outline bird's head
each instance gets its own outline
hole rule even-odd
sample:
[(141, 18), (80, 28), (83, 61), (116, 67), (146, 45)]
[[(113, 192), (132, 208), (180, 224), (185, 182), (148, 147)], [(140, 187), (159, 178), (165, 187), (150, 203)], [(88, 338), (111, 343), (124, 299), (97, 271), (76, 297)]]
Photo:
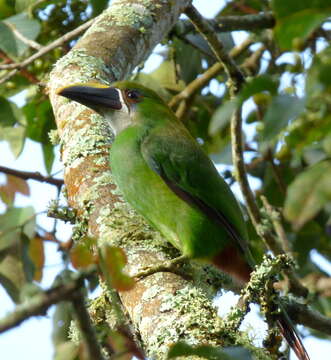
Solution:
[(148, 109), (149, 106), (153, 106), (157, 104), (164, 106), (165, 104), (161, 98), (153, 91), (138, 83), (128, 81), (114, 82), (110, 87), (99, 83), (85, 83), (87, 84), (78, 83), (63, 87), (57, 90), (57, 94), (75, 101), (92, 109), (108, 119), (115, 134), (117, 134), (130, 125), (135, 121), (135, 116), (140, 108)]

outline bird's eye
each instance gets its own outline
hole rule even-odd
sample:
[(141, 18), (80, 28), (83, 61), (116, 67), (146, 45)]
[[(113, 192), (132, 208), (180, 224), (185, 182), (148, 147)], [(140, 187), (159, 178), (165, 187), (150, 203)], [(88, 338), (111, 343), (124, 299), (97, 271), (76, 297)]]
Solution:
[(137, 90), (127, 90), (126, 93), (127, 98), (133, 101), (139, 101), (141, 99), (141, 95), (139, 91)]

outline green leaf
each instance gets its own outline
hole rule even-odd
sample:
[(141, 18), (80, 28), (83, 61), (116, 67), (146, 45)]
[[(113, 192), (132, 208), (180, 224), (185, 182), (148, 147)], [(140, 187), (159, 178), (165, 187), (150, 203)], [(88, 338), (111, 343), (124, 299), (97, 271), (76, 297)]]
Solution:
[(118, 358), (122, 360), (130, 360), (133, 358), (144, 360), (145, 357), (141, 349), (137, 345), (132, 335), (124, 328), (119, 327), (117, 331), (111, 330), (109, 334), (107, 341), (114, 352), (113, 357)]
[(311, 98), (321, 94), (321, 93), (325, 91), (329, 92), (328, 90), (331, 85), (330, 70), (331, 72), (331, 46), (325, 47), (325, 49), (315, 56), (314, 56), (312, 64), (307, 73), (305, 84), (305, 88), (306, 90), (307, 96)]
[(143, 85), (150, 88), (156, 92), (163, 100), (167, 102), (171, 99), (171, 95), (170, 92), (165, 89), (151, 74), (148, 74), (141, 72), (140, 73), (134, 76), (133, 80), (138, 82)]
[(214, 163), (227, 165), (231, 165), (233, 164), (232, 159), (232, 152), (231, 143), (227, 141), (224, 141), (223, 145), (224, 146), (220, 148), (218, 152), (214, 154), (212, 153), (210, 154), (210, 158), (212, 159)]
[(0, 0), (0, 19), (2, 19), (10, 16), (14, 14), (15, 12), (15, 0)]
[(33, 208), (29, 206), (24, 208), (16, 208), (12, 207), (8, 209), (5, 213), (0, 215), (0, 251), (7, 248), (12, 246), (15, 242), (19, 242), (20, 234), (23, 230), (23, 232), (26, 236), (30, 237), (34, 236), (35, 230), (35, 219), (34, 215), (35, 213)]
[(176, 91), (180, 91), (184, 89), (185, 85), (184, 81), (178, 78), (177, 75), (176, 66), (175, 62), (171, 59), (167, 60), (164, 60), (161, 64), (157, 69), (150, 73), (150, 76), (157, 81), (158, 81), (161, 86), (168, 90)]
[(61, 302), (56, 305), (56, 308), (52, 319), (53, 325), (52, 336), (52, 340), (56, 350), (60, 344), (66, 343), (69, 339), (69, 332), (71, 321), (73, 320), (72, 305), (70, 302)]
[(23, 232), (21, 235), (21, 239), (22, 259), (23, 269), (27, 282), (32, 282), (34, 278), (35, 268), (34, 264), (31, 258), (30, 257), (29, 250), (30, 244), (30, 240)]
[(2, 126), (6, 127), (13, 126), (17, 121), (13, 107), (18, 107), (13, 103), (12, 102), (7, 100), (6, 98), (1, 96), (0, 99), (0, 111), (1, 115), (0, 120), (0, 124), (1, 128)]
[[(195, 49), (191, 46), (176, 38), (173, 41), (173, 45), (175, 49), (175, 61), (179, 66), (179, 70), (180, 76), (185, 82), (187, 84), (196, 78), (202, 69), (201, 60), (201, 54)], [(188, 57), (190, 60), (189, 62), (187, 61)]]
[(1, 251), (0, 256), (0, 283), (4, 288), (13, 301), (16, 303), (20, 302), (20, 291), (23, 286), (26, 282), (26, 277), (23, 269), (23, 265), (21, 257), (21, 247), (18, 243), (5, 250)]
[(328, 133), (323, 140), (322, 143), (323, 148), (326, 153), (330, 156), (331, 156), (331, 133)]
[(52, 166), (55, 158), (53, 145), (49, 144), (42, 144), (42, 149), (43, 153), (44, 163), (47, 173), (50, 175), (52, 170)]
[(315, 221), (310, 221), (305, 224), (295, 235), (294, 241), (292, 242), (292, 246), (293, 250), (296, 255), (296, 262), (297, 260), (300, 267), (305, 265), (309, 259), (310, 251), (314, 248), (318, 248), (319, 243), (320, 243), (323, 236), (323, 230), (319, 224)]
[(9, 55), (15, 58), (21, 56), (29, 46), (17, 38), (11, 28), (12, 26), (20, 33), (30, 40), (35, 40), (40, 32), (41, 27), (38, 21), (34, 19), (29, 18), (26, 13), (20, 13), (20, 14), (7, 18), (0, 22), (0, 49)]
[(42, 238), (36, 234), (37, 235), (30, 239), (28, 252), (29, 250), (29, 256), (34, 266), (33, 280), (39, 282), (42, 280), (44, 264), (45, 264), (45, 255), (44, 242)]
[(31, 101), (22, 108), (27, 120), (27, 137), (35, 141), (39, 142), (43, 144), (51, 144), (48, 135), (49, 131), (56, 128), (53, 112), (50, 103), (48, 99), (41, 102)]
[(295, 1), (273, 0), (272, 5), (276, 18), (275, 36), (280, 46), (285, 49), (290, 49), (293, 45), (293, 40), (298, 38), (303, 41), (326, 19), (331, 15), (331, 5), (329, 0), (305, 0)]
[(209, 133), (212, 135), (221, 130), (229, 123), (232, 115), (235, 110), (245, 101), (255, 94), (267, 91), (272, 94), (276, 94), (278, 88), (279, 82), (266, 75), (262, 75), (253, 79), (245, 84), (243, 88), (238, 97), (224, 103), (219, 107), (215, 111), (211, 119), (209, 130)]
[[(198, 33), (190, 33), (185, 36), (185, 37), (189, 43), (192, 43), (195, 48), (199, 49), (202, 54), (207, 55), (207, 58), (205, 55), (205, 60), (208, 61), (209, 65), (211, 65), (215, 60), (215, 56), (213, 52), (205, 39)], [(218, 34), (217, 35), (218, 39), (222, 42), (224, 46), (226, 51), (228, 52), (232, 49), (234, 45), (234, 41), (231, 33), (226, 33), (222, 32)]]
[(322, 161), (326, 159), (327, 155), (323, 150), (320, 143), (313, 143), (313, 144), (304, 148), (302, 156), (304, 160), (307, 165), (313, 165)]
[(109, 2), (109, 0), (90, 0), (91, 5), (93, 9), (93, 17), (94, 17), (101, 13), (107, 6)]
[(238, 108), (239, 104), (239, 102), (237, 98), (227, 101), (217, 108), (212, 117), (211, 120), (209, 128), (209, 134), (214, 135), (217, 131), (221, 131), (225, 126), (229, 124), (231, 117), (236, 109)]
[(123, 270), (127, 262), (126, 254), (121, 248), (112, 246), (106, 245), (102, 247), (101, 252), (103, 260), (105, 267), (104, 271), (106, 271), (110, 275), (111, 285), (116, 289), (122, 291), (126, 291), (132, 289), (135, 283), (133, 279), (124, 273)]
[(17, 13), (18, 13), (22, 12), (32, 4), (36, 1), (34, 0), (15, 0), (15, 8)]
[(291, 222), (295, 229), (298, 229), (315, 216), (322, 208), (325, 204), (331, 200), (331, 188), (330, 184), (331, 172), (331, 161), (324, 161), (310, 167), (306, 170), (298, 175), (288, 188), (288, 190), (284, 210), (284, 216)]
[(240, 97), (241, 101), (245, 101), (246, 100), (255, 94), (267, 91), (272, 95), (273, 95), (277, 94), (277, 90), (279, 85), (279, 81), (274, 79), (271, 77), (267, 75), (260, 75), (247, 82), (244, 86), (240, 93)]
[(252, 359), (252, 358), (248, 350), (240, 347), (219, 348), (206, 345), (194, 347), (182, 342), (180, 342), (171, 347), (168, 353), (168, 359), (174, 358), (182, 356), (198, 356), (202, 358), (213, 360), (248, 360)]
[(24, 270), (23, 263), (23, 248), (21, 240), (21, 236), (33, 237), (35, 230), (35, 222), (34, 211), (32, 207), (20, 208), (12, 208), (14, 207), (8, 209), (6, 213), (0, 215), (0, 282), (14, 302), (20, 302), (20, 291), (23, 285), (26, 283), (27, 275)]
[(7, 204), (11, 204), (14, 202), (16, 194), (18, 192), (24, 195), (30, 195), (30, 191), (28, 183), (26, 181), (15, 176), (10, 175), (6, 175), (7, 179), (7, 180), (6, 184), (0, 186), (0, 196), (3, 202)]
[(72, 264), (75, 269), (82, 269), (86, 268), (95, 263), (96, 263), (96, 257), (95, 257), (93, 252), (93, 248), (96, 244), (95, 243), (95, 239), (93, 238), (84, 237), (78, 242), (76, 242), (70, 250), (69, 254), (70, 258)]
[(0, 140), (4, 140), (8, 142), (11, 150), (13, 154), (17, 159), (19, 155), (20, 155), (24, 147), (26, 130), (24, 127), (20, 126), (12, 128), (13, 127), (5, 127), (1, 129)]
[(281, 130), (282, 130), (286, 127), (290, 120), (294, 119), (301, 114), (304, 109), (305, 105), (305, 99), (301, 99), (296, 97), (285, 94), (280, 94), (272, 99), (264, 118), (264, 129), (262, 137), (264, 143), (268, 142), (278, 136)]

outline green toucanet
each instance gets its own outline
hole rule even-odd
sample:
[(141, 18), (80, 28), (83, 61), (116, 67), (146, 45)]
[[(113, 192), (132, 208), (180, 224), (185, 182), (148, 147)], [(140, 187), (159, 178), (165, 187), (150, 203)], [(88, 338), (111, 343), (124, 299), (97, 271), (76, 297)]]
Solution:
[[(212, 163), (185, 127), (176, 117), (171, 110), (157, 94), (139, 84), (125, 81), (115, 83), (109, 86), (98, 84), (75, 84), (58, 89), (58, 94), (87, 106), (99, 113), (107, 119), (115, 135), (115, 140), (111, 149), (110, 161), (114, 179), (125, 199), (157, 229), (171, 243), (185, 255), (191, 258), (210, 262), (223, 271), (243, 282), (249, 281), (254, 262), (247, 245), (248, 240), (245, 222), (240, 208), (233, 194)], [(287, 315), (282, 311), (278, 316), (277, 322), (283, 335), (301, 360), (305, 360), (309, 358)]]

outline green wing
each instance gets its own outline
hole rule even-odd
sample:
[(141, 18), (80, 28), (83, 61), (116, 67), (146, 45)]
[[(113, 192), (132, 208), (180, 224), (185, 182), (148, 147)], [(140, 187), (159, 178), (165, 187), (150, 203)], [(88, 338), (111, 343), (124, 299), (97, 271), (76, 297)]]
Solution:
[(245, 223), (239, 206), (234, 196), (226, 182), (222, 179), (211, 161), (206, 155), (184, 127), (176, 122), (174, 122), (166, 127), (154, 128), (141, 144), (141, 151), (145, 160), (151, 169), (155, 171), (163, 180), (172, 191), (183, 200), (191, 205), (196, 207), (209, 218), (225, 228), (230, 238), (242, 251), (247, 252), (247, 236)]

